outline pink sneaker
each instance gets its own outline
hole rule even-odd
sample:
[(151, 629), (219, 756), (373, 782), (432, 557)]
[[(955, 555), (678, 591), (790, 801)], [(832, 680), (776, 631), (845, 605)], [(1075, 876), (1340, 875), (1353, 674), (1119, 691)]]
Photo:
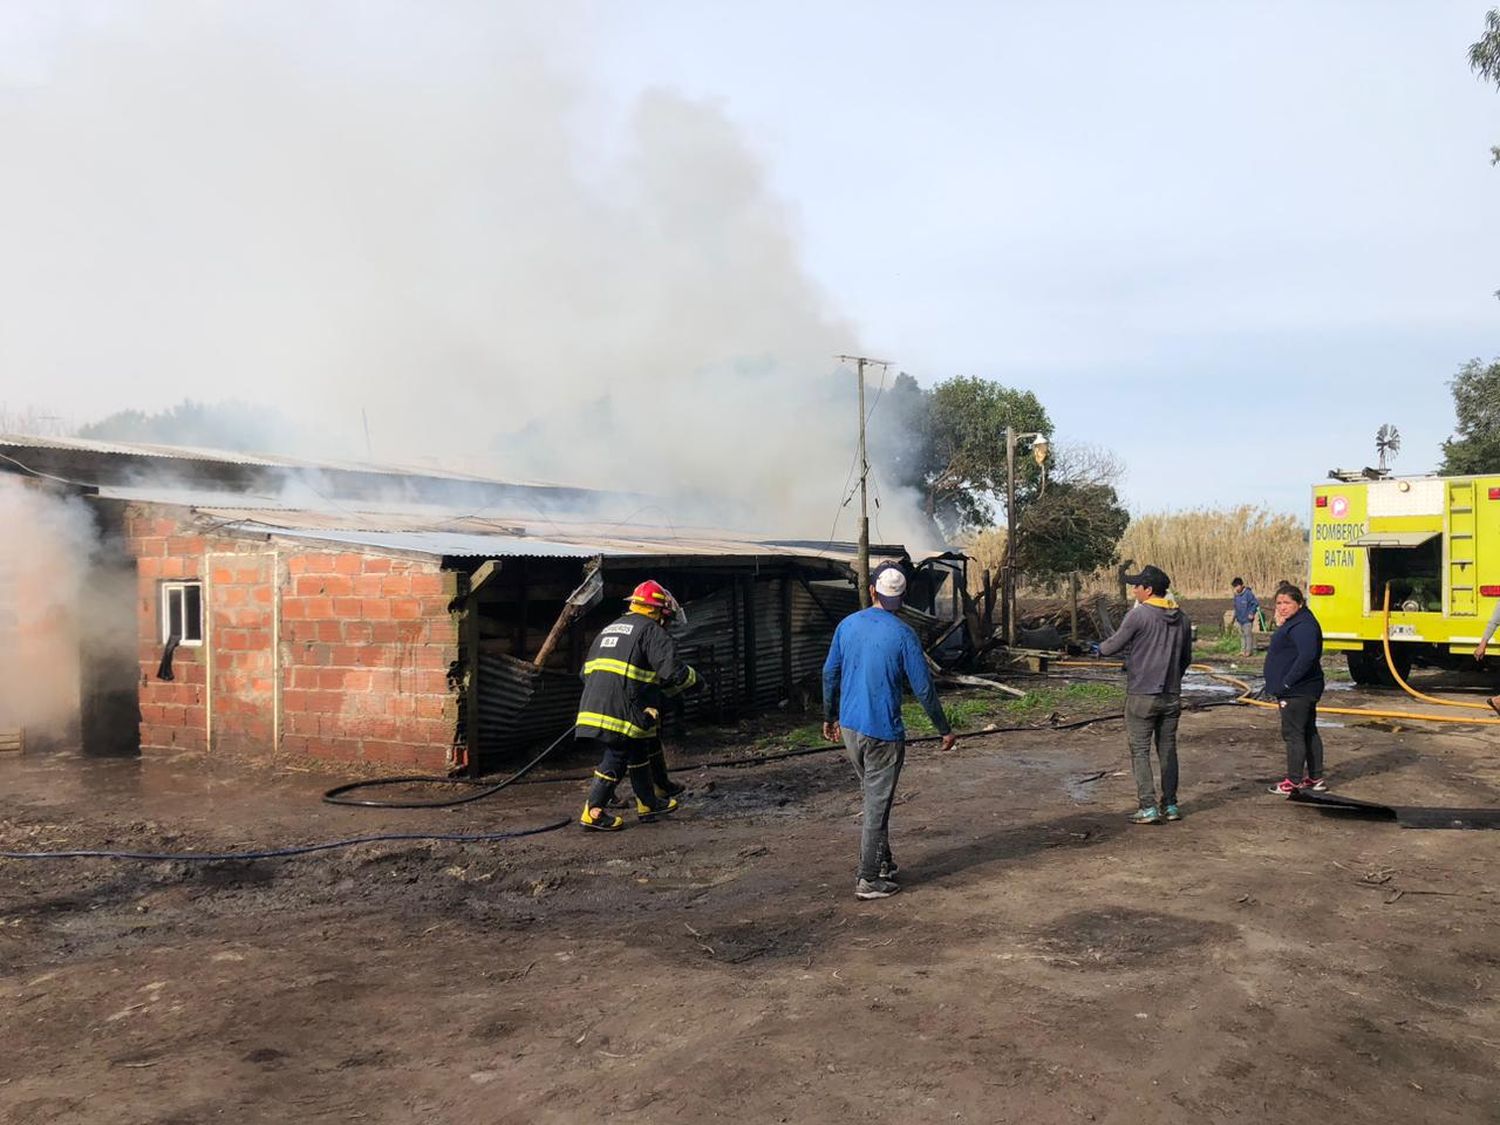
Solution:
[(1300, 784), (1300, 788), (1322, 793), (1328, 789), (1323, 778), (1313, 778), (1304, 776)]
[(1275, 786), (1269, 788), (1269, 793), (1285, 796), (1289, 796), (1298, 790), (1299, 786), (1289, 778), (1285, 778)]

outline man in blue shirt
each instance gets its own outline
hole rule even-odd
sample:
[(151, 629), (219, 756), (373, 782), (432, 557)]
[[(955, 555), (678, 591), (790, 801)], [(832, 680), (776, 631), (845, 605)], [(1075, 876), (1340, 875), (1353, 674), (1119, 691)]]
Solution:
[(823, 670), (824, 737), (830, 741), (842, 740), (862, 786), (864, 807), (860, 862), (855, 888), (856, 898), (869, 899), (889, 897), (901, 889), (893, 878), (899, 868), (890, 853), (888, 838), (889, 816), (905, 752), (905, 731), (901, 716), (903, 686), (908, 684), (942, 737), (941, 750), (948, 751), (957, 742), (936, 695), (924, 653), (913, 629), (897, 617), (906, 588), (906, 577), (898, 565), (886, 562), (871, 575), (871, 607), (847, 617), (837, 626)]
[(1240, 577), (1235, 577), (1232, 581), (1234, 619), (1239, 630), (1241, 639), (1240, 656), (1252, 656), (1255, 649), (1254, 635), (1256, 622), (1260, 607), (1257, 599), (1252, 589), (1246, 585)]

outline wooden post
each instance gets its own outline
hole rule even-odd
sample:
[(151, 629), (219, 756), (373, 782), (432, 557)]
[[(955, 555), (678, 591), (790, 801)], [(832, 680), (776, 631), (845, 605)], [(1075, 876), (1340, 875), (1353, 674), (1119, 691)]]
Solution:
[(1070, 573), (1070, 639), (1076, 643), (1078, 639), (1079, 576), (1076, 570)]

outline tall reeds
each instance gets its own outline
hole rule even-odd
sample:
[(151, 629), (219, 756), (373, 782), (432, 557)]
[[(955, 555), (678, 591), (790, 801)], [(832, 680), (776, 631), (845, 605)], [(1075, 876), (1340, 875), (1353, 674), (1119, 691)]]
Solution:
[(1136, 565), (1153, 564), (1168, 572), (1176, 592), (1189, 596), (1225, 596), (1232, 578), (1238, 576), (1267, 596), (1280, 580), (1305, 583), (1308, 556), (1306, 532), (1301, 519), (1249, 504), (1227, 509), (1205, 509), (1144, 515), (1131, 520), (1119, 547), (1121, 560), (1134, 560)]
[[(1191, 597), (1227, 597), (1230, 580), (1238, 575), (1266, 597), (1283, 578), (1302, 585), (1307, 573), (1307, 535), (1301, 519), (1249, 504), (1226, 509), (1205, 509), (1134, 516), (1118, 546), (1119, 559), (1132, 560), (1136, 566), (1154, 564), (1172, 576), (1174, 592)], [(979, 589), (981, 572), (988, 567), (997, 574), (1004, 559), (1005, 529), (992, 527), (969, 536), (963, 548), (977, 561), (970, 566), (972, 589)], [(1082, 591), (1118, 592), (1118, 574), (1113, 568), (1081, 577)], [(1056, 594), (1058, 590), (1032, 587), (1021, 575), (1022, 595)]]

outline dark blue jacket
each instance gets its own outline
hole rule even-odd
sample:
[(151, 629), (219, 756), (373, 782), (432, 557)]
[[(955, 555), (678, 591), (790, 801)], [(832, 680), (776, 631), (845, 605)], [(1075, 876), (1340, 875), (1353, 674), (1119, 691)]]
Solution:
[(1255, 621), (1256, 615), (1260, 608), (1258, 600), (1250, 587), (1246, 586), (1238, 593), (1233, 595), (1234, 611), (1234, 619), (1239, 625)]
[(882, 741), (903, 741), (906, 735), (901, 713), (904, 685), (908, 685), (941, 735), (951, 731), (931, 678), (920, 643), (913, 629), (894, 614), (875, 605), (843, 619), (837, 626), (823, 672), (824, 718), (854, 731)]
[(1289, 618), (1272, 634), (1264, 665), (1266, 691), (1276, 698), (1295, 697), (1321, 698), (1325, 684), (1321, 667), (1322, 645), (1321, 627), (1312, 612), (1304, 606)]

